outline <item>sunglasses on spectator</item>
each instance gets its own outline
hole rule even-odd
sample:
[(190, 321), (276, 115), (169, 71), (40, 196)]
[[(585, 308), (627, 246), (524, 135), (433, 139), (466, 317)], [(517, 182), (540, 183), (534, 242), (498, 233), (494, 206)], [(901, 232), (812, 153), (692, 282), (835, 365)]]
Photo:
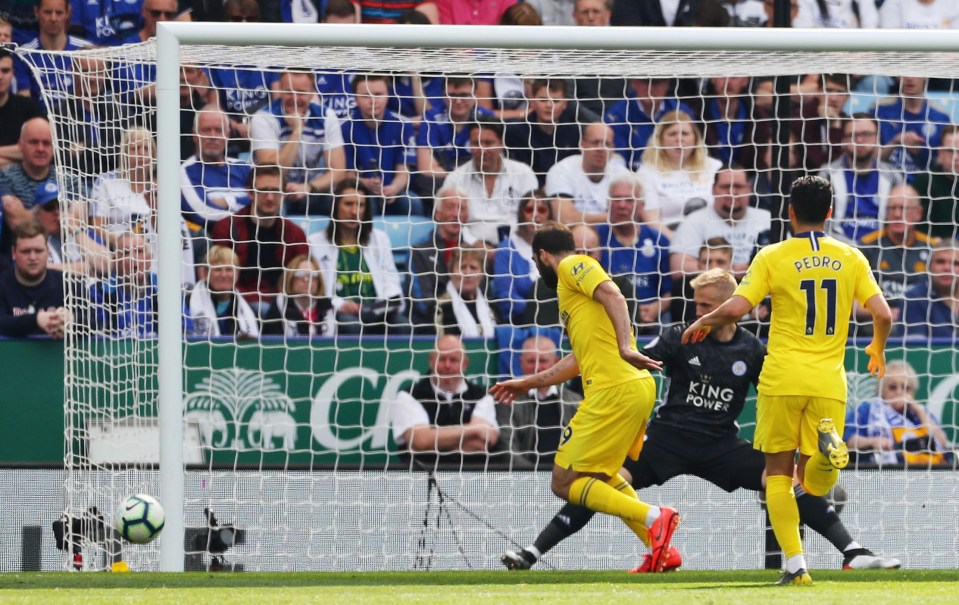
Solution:
[(303, 279), (310, 278), (314, 277), (315, 273), (311, 271), (299, 270), (293, 272), (293, 279)]
[(160, 17), (164, 17), (168, 19), (174, 19), (177, 15), (177, 11), (167, 11), (161, 10), (151, 9), (147, 12), (155, 19), (159, 19)]

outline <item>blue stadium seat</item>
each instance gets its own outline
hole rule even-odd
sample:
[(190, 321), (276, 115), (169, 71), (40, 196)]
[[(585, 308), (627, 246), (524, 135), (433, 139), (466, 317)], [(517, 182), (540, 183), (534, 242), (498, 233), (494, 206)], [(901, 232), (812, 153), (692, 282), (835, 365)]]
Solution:
[(432, 219), (420, 216), (383, 216), (374, 218), (373, 223), (374, 228), (380, 229), (388, 235), (392, 245), (394, 256), (398, 269), (402, 270), (407, 267), (411, 246), (426, 238), (431, 232), (434, 226)]
[(952, 123), (959, 123), (959, 96), (955, 93), (940, 91), (934, 91), (926, 93), (930, 101), (949, 114)]
[(851, 96), (844, 109), (847, 115), (854, 115), (855, 113), (866, 112), (875, 104), (877, 100), (884, 98), (886, 95), (867, 93), (852, 92)]
[(330, 218), (308, 215), (291, 215), (286, 217), (287, 219), (295, 223), (306, 233), (307, 237), (314, 233), (324, 230), (329, 222)]

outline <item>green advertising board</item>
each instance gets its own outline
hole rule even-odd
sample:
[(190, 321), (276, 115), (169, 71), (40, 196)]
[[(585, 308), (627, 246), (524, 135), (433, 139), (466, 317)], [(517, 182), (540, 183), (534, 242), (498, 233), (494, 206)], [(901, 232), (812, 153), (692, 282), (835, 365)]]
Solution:
[[(357, 341), (192, 342), (185, 345), (184, 406), (189, 428), (198, 432), (206, 461), (226, 465), (311, 466), (372, 464), (381, 466), (397, 450), (389, 431), (389, 406), (396, 393), (427, 372), (430, 339), (361, 344)], [(0, 362), (8, 370), (2, 397), (5, 420), (0, 426), (0, 464), (62, 463), (64, 448), (64, 388), (103, 418), (119, 419), (127, 415), (150, 416), (156, 414), (156, 378), (149, 369), (155, 364), (155, 343), (148, 341), (95, 341), (75, 351), (71, 365), (86, 370), (65, 380), (62, 342), (0, 340)], [(959, 359), (953, 347), (893, 349), (889, 359), (906, 358), (923, 378), (918, 395), (941, 420), (952, 439), (959, 417), (956, 403), (959, 380)], [(846, 357), (852, 403), (875, 396), (876, 380), (865, 374), (866, 360), (860, 349), (850, 348)], [(482, 341), (467, 344), (470, 360), (468, 375), (483, 381), (495, 367), (495, 354), (488, 354)], [(755, 419), (755, 405), (750, 399), (740, 419), (742, 437), (752, 438)], [(79, 438), (85, 433), (82, 418), (75, 418)]]

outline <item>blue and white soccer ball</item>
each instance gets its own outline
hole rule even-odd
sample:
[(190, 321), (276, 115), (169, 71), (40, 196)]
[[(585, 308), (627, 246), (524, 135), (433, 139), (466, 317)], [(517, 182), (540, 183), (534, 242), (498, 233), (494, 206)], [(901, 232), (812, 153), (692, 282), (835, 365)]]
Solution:
[(137, 544), (145, 544), (151, 542), (159, 535), (165, 524), (165, 515), (162, 505), (154, 498), (145, 494), (136, 494), (122, 501), (117, 509), (115, 522), (117, 530), (124, 539)]

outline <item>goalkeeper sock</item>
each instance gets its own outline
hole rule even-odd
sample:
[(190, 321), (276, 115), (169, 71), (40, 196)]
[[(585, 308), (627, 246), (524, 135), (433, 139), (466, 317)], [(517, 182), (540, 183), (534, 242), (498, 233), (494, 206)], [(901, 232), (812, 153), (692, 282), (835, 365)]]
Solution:
[(848, 550), (850, 544), (854, 541), (841, 521), (839, 515), (826, 499), (820, 496), (815, 496), (805, 493), (801, 486), (796, 486), (794, 489), (801, 522), (824, 537), (840, 551)]
[(543, 554), (547, 553), (560, 542), (576, 533), (586, 525), (596, 513), (588, 508), (570, 503), (566, 503), (550, 522), (540, 533), (534, 542), (534, 546)]
[(804, 476), (802, 484), (804, 490), (809, 494), (817, 496), (825, 496), (837, 481), (839, 476), (839, 470), (835, 468), (823, 454), (817, 451), (808, 461), (804, 470)]
[(792, 477), (780, 475), (767, 476), (766, 499), (770, 522), (776, 537), (787, 559), (791, 559), (803, 553), (802, 543), (799, 530), (799, 512), (793, 490)]
[[(623, 521), (640, 539), (645, 546), (649, 547), (650, 543), (648, 527), (652, 525), (659, 516), (658, 509), (654, 507), (650, 507), (651, 509), (647, 516), (645, 523), (646, 524), (623, 519)], [(639, 501), (638, 495), (629, 483), (618, 474), (610, 479), (608, 483), (621, 492)]]
[[(646, 522), (647, 517), (654, 507), (627, 495), (603, 480), (590, 477), (581, 477), (573, 482), (569, 491), (569, 501), (589, 508), (594, 511), (606, 513), (620, 518), (620, 519), (642, 523)], [(617, 485), (624, 480), (617, 475), (609, 481)]]

